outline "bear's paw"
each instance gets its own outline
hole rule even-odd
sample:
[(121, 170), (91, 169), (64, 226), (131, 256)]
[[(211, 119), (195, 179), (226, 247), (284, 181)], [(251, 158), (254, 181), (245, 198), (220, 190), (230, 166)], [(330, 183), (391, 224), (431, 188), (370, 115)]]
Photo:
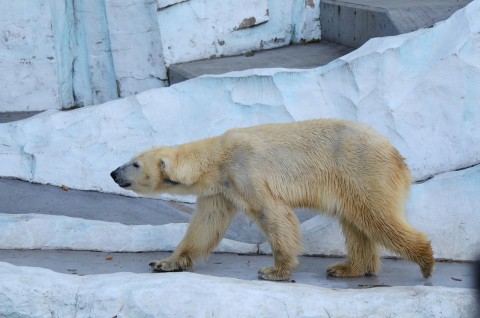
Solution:
[(152, 269), (153, 271), (158, 272), (179, 272), (187, 270), (191, 268), (191, 265), (184, 261), (180, 260), (164, 259), (166, 260), (160, 260), (152, 261), (149, 265)]
[(284, 268), (274, 267), (264, 267), (259, 270), (258, 274), (258, 278), (260, 279), (274, 281), (285, 281), (289, 280), (292, 271)]

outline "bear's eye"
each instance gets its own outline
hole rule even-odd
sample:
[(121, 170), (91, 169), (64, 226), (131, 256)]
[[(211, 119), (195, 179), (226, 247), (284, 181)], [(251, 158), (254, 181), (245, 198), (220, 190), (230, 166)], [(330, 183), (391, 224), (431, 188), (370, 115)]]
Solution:
[(136, 162), (134, 164), (133, 162), (133, 166), (136, 168), (139, 168), (141, 166)]

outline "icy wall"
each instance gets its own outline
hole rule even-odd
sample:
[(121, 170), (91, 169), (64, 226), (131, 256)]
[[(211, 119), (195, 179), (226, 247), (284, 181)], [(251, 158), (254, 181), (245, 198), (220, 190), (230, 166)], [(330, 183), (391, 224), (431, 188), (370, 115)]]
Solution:
[(0, 52), (0, 111), (13, 110), (25, 110), (58, 108), (62, 105), (58, 81), (57, 64), (55, 48), (54, 31), (51, 27), (52, 11), (47, 0), (40, 0), (36, 1), (0, 1)]
[(0, 112), (55, 109), (96, 104), (127, 96), (152, 88), (162, 87), (167, 84), (166, 68), (169, 64), (208, 58), (215, 56), (240, 54), (248, 51), (271, 48), (320, 37), (319, 14), (319, 0), (250, 0), (246, 1), (224, 0), (111, 0), (17, 0), (0, 2), (0, 83)]

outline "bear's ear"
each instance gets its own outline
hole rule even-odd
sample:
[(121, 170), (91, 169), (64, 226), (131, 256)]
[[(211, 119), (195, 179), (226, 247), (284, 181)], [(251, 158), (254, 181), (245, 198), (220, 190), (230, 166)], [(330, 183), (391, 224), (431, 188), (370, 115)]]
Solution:
[(164, 172), (167, 168), (167, 164), (169, 167), (170, 161), (166, 158), (160, 158), (159, 162), (160, 166)]
[(189, 165), (189, 162), (185, 162), (177, 160), (171, 160), (170, 158), (162, 157), (160, 160), (160, 166), (164, 172), (165, 181), (175, 184), (182, 183), (180, 184), (190, 185), (198, 181), (199, 175), (198, 167)]
[(167, 183), (174, 185), (179, 184), (180, 182), (171, 177), (171, 160), (165, 157), (159, 159), (159, 165), (163, 172), (163, 180), (166, 184)]

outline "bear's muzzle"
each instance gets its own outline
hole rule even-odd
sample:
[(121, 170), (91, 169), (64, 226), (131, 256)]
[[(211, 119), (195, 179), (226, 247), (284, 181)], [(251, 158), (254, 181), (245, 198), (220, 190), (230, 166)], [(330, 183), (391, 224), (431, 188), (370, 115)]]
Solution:
[(131, 186), (131, 182), (128, 182), (130, 181), (124, 179), (123, 174), (122, 167), (120, 167), (113, 171), (112, 171), (110, 175), (115, 182), (116, 183), (121, 187), (124, 188)]

